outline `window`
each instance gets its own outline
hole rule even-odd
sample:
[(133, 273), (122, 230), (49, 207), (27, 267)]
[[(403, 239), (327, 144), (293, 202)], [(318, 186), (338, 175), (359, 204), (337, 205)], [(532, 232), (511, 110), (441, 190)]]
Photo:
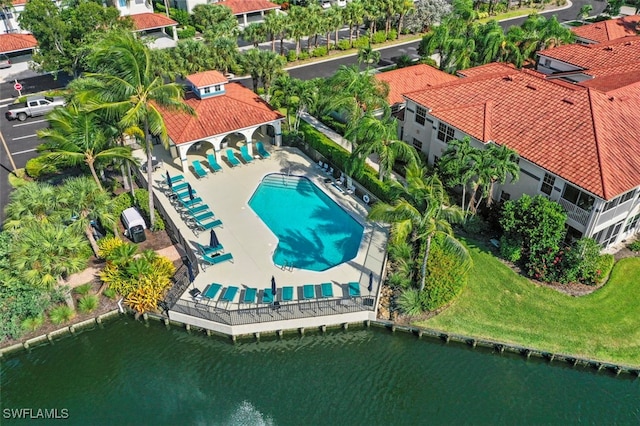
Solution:
[(119, 0), (118, 5), (119, 3), (119, 7), (126, 7), (127, 5), (127, 0)]
[(9, 11), (5, 11), (0, 11), (0, 19), (4, 20), (7, 19), (11, 19), (13, 18), (13, 14)]
[(565, 184), (564, 193), (563, 191), (562, 198), (575, 205), (583, 210), (588, 212), (592, 209), (594, 201), (594, 197), (583, 192), (574, 186), (569, 184)]
[(630, 219), (625, 227), (623, 232), (626, 233), (635, 229), (640, 221), (640, 213), (634, 217)]
[(454, 139), (454, 130), (453, 128), (442, 123), (439, 123), (438, 128), (438, 139), (446, 143), (447, 143), (451, 140)]
[(217, 92), (221, 91), (221, 85), (215, 85), (214, 87), (214, 91)]
[(593, 236), (594, 240), (595, 240), (604, 247), (606, 247), (615, 242), (621, 228), (624, 221), (621, 221), (608, 227), (600, 231)]
[(603, 208), (603, 211), (607, 211), (613, 208), (618, 205), (620, 199), (618, 198), (617, 198), (607, 202)]
[(635, 189), (624, 194), (620, 199), (619, 205), (620, 204), (624, 203), (627, 201), (633, 199), (633, 198), (635, 194)]
[(546, 172), (541, 186), (540, 191), (548, 195), (551, 195), (555, 181), (555, 176), (552, 175)]
[(418, 150), (422, 150), (423, 142), (415, 138), (413, 138), (412, 145)]
[(415, 122), (419, 124), (424, 125), (425, 123), (426, 113), (426, 109), (418, 105), (417, 105), (416, 109)]
[(211, 93), (211, 87), (207, 87), (203, 88), (203, 93), (206, 94)]
[(543, 62), (543, 64), (545, 67), (549, 67), (551, 64), (551, 59), (547, 58), (545, 58)]
[(503, 191), (501, 191), (500, 200), (500, 201), (505, 202), (510, 200), (511, 196), (510, 194)]

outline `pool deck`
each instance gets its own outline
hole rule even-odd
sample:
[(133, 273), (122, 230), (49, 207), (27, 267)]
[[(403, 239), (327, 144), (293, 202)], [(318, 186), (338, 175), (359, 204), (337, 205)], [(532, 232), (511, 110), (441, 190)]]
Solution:
[[(233, 261), (208, 266), (197, 275), (193, 283), (178, 300), (178, 304), (193, 306), (194, 301), (188, 291), (194, 287), (202, 291), (211, 283), (219, 283), (224, 287), (235, 286), (240, 289), (230, 303), (220, 301), (224, 288), (205, 308), (222, 314), (248, 308), (240, 302), (245, 288), (258, 288), (257, 308), (270, 306), (262, 304), (262, 290), (271, 288), (271, 276), (275, 278), (278, 288), (294, 286), (294, 301), (303, 299), (302, 285), (309, 284), (331, 283), (334, 297), (317, 302), (335, 302), (332, 311), (319, 309), (312, 315), (257, 316), (258, 319), (245, 324), (227, 323), (197, 317), (173, 310), (169, 311), (169, 319), (230, 335), (240, 335), (291, 329), (329, 326), (375, 319), (379, 283), (384, 261), (388, 233), (386, 228), (366, 221), (367, 207), (365, 203), (325, 182), (327, 175), (298, 150), (294, 148), (267, 145), (272, 157), (265, 159), (255, 159), (251, 163), (231, 168), (224, 160), (217, 158), (224, 171), (214, 173), (207, 167), (206, 154), (198, 153), (188, 156), (189, 164), (196, 159), (200, 160), (209, 175), (199, 180), (191, 169), (182, 171), (178, 159), (171, 160), (168, 152), (161, 147), (155, 147), (154, 155), (163, 163), (154, 173), (154, 185), (160, 202), (193, 250), (197, 252), (196, 242), (207, 246), (209, 242), (209, 232), (205, 231), (196, 236), (166, 196), (165, 175), (167, 171), (173, 176), (182, 174), (197, 193), (223, 223), (222, 227), (214, 228), (225, 252), (233, 254)], [(264, 176), (276, 172), (307, 177), (360, 223), (364, 225), (364, 232), (357, 255), (351, 260), (321, 272), (298, 269), (283, 270), (272, 262), (273, 253), (278, 243), (277, 238), (249, 206), (248, 202)], [(348, 282), (358, 282), (362, 296), (370, 296), (367, 309), (344, 312), (335, 308), (349, 300)], [(372, 293), (367, 292), (370, 271), (374, 276)], [(144, 158), (144, 153), (138, 151), (136, 156)], [(295, 303), (286, 306), (291, 309)]]

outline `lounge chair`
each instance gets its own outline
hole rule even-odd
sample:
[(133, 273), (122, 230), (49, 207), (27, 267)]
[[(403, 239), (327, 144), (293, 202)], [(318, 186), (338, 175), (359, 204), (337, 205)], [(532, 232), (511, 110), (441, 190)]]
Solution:
[(221, 263), (228, 260), (232, 262), (233, 262), (233, 257), (231, 253), (224, 253), (226, 254), (221, 254), (216, 256), (204, 255), (201, 256), (203, 261), (203, 271), (209, 265), (215, 265), (219, 263)]
[(194, 171), (198, 178), (203, 178), (208, 176), (207, 172), (206, 171), (203, 167), (199, 160), (193, 160), (192, 162), (192, 166), (194, 170)]
[(330, 283), (322, 283), (321, 286), (321, 296), (322, 298), (326, 298), (333, 297), (333, 293), (332, 284)]
[(203, 222), (208, 219), (214, 218), (214, 214), (212, 211), (208, 210), (209, 211), (205, 211), (198, 214), (192, 214), (188, 219), (188, 220), (192, 220), (196, 222)]
[(209, 205), (203, 203), (201, 204), (189, 207), (185, 207), (184, 212), (183, 210), (183, 215), (188, 215), (188, 217), (195, 216), (199, 214), (210, 210)]
[(353, 185), (352, 179), (349, 177), (346, 178), (346, 183), (347, 193), (352, 194), (355, 192), (355, 185)]
[(303, 298), (306, 299), (311, 299), (315, 298), (315, 287), (316, 286), (307, 284), (303, 286)]
[(348, 283), (349, 295), (351, 297), (356, 297), (360, 296), (361, 292), (360, 291), (360, 287), (358, 282), (350, 282)]
[(253, 157), (249, 154), (248, 149), (248, 145), (245, 145), (240, 148), (241, 155), (243, 159), (246, 163), (249, 163), (253, 161)]
[[(190, 198), (188, 190), (185, 190), (181, 192), (174, 192), (174, 198), (181, 200), (189, 200)], [(196, 198), (197, 192), (196, 190), (192, 188), (192, 195), (194, 196), (194, 200)]]
[(203, 203), (203, 201), (200, 197), (196, 197), (192, 200), (187, 197), (188, 198), (184, 199), (178, 198), (178, 199), (183, 207), (187, 209), (192, 208), (202, 203)]
[(216, 227), (221, 226), (222, 226), (222, 221), (220, 220), (219, 219), (207, 222), (200, 221), (196, 218), (194, 218), (195, 225), (193, 229), (194, 233), (196, 236), (198, 235), (200, 230), (205, 231), (210, 230)]
[(288, 286), (282, 288), (282, 301), (287, 302), (289, 302), (293, 300), (294, 288), (290, 286)]
[(263, 158), (268, 158), (270, 157), (270, 153), (265, 149), (263, 144), (261, 141), (257, 141), (259, 142), (256, 142), (256, 149), (259, 155)]
[(171, 189), (171, 193), (176, 194), (188, 188), (188, 184), (187, 182), (183, 182), (181, 183), (172, 185)]
[(265, 288), (263, 292), (262, 302), (266, 304), (272, 304), (274, 301), (274, 296), (271, 288)]
[[(176, 183), (184, 181), (184, 176), (180, 174), (180, 175), (171, 176), (170, 179), (172, 187)], [(162, 184), (168, 187), (169, 186), (165, 175), (164, 177), (161, 182), (162, 182)]]
[(238, 287), (233, 286), (229, 286), (225, 291), (221, 299), (221, 301), (228, 303), (227, 304), (227, 305), (232, 302), (239, 289)]
[(200, 300), (206, 299), (207, 301), (212, 300), (215, 298), (222, 287), (222, 284), (212, 283), (206, 286), (204, 290), (199, 297), (199, 301)]
[(235, 167), (242, 164), (235, 156), (233, 149), (228, 148), (226, 152), (227, 158), (227, 159), (232, 167)]
[(223, 171), (222, 170), (222, 168), (217, 162), (214, 155), (212, 154), (208, 154), (207, 157), (208, 163), (210, 168), (215, 172)]
[(222, 244), (218, 244), (217, 246), (213, 247), (209, 246), (205, 246), (197, 242), (196, 243), (196, 244), (201, 253), (201, 254), (205, 255), (210, 256), (215, 253), (222, 251), (224, 251)]
[(245, 291), (243, 299), (242, 297), (242, 302), (246, 304), (251, 304), (256, 303), (257, 292), (257, 288), (248, 288)]

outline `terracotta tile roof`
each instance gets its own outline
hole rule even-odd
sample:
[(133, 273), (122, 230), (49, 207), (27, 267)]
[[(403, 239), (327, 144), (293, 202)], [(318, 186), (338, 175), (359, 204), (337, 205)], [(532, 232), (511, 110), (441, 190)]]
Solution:
[(246, 13), (255, 12), (265, 10), (280, 9), (280, 5), (271, 2), (267, 0), (225, 0), (212, 4), (222, 5), (227, 7), (231, 10), (234, 15), (240, 15)]
[(640, 24), (640, 15), (632, 15), (608, 20), (573, 28), (571, 30), (578, 37), (596, 42), (606, 42), (628, 36), (634, 36), (638, 34), (638, 24)]
[(513, 65), (504, 63), (496, 62), (486, 64), (466, 69), (457, 72), (458, 75), (462, 77), (473, 77), (473, 76), (490, 74), (499, 73), (503, 73), (507, 74), (513, 71), (515, 68)]
[(30, 34), (25, 34), (11, 33), (9, 34), (0, 34), (0, 53), (9, 53), (24, 50), (35, 48), (37, 45), (37, 41), (34, 36)]
[(558, 60), (585, 69), (612, 67), (640, 61), (640, 36), (634, 36), (603, 43), (586, 45), (584, 44), (570, 44), (557, 47), (550, 49), (539, 51), (538, 55)]
[(176, 144), (180, 144), (195, 141), (222, 134), (284, 118), (280, 113), (272, 108), (257, 95), (238, 83), (230, 83), (225, 86), (227, 92), (223, 95), (215, 96), (201, 100), (188, 92), (185, 102), (196, 111), (196, 116), (191, 116), (184, 113), (167, 111), (160, 108), (167, 127), (168, 135)]
[(189, 75), (186, 79), (190, 82), (197, 87), (203, 87), (223, 83), (227, 83), (228, 79), (221, 73), (215, 70), (211, 70)]
[(605, 199), (609, 199), (640, 185), (640, 128), (637, 124), (637, 112), (640, 107), (640, 82), (607, 94), (595, 90), (556, 80), (546, 80), (536, 74), (513, 69), (509, 75), (495, 73), (466, 78), (406, 95), (410, 99), (426, 107), (433, 116), (483, 142), (493, 141), (499, 145), (503, 144), (515, 150), (524, 158), (588, 191)]
[(17, 6), (26, 4), (27, 2), (27, 0), (14, 0), (11, 2), (13, 6)]
[(390, 105), (404, 102), (403, 94), (458, 79), (456, 77), (425, 64), (420, 64), (411, 66), (377, 74), (375, 76), (376, 80), (388, 83), (389, 89), (388, 101)]
[(591, 80), (587, 80), (579, 83), (581, 86), (593, 88), (603, 92), (608, 92), (622, 88), (640, 81), (640, 63), (637, 63), (638, 69), (630, 71), (624, 71), (617, 74), (607, 74), (602, 76), (598, 76)]
[(134, 28), (138, 31), (149, 30), (178, 25), (178, 23), (172, 19), (163, 14), (159, 13), (139, 13), (141, 14), (128, 15), (132, 20), (134, 24)]

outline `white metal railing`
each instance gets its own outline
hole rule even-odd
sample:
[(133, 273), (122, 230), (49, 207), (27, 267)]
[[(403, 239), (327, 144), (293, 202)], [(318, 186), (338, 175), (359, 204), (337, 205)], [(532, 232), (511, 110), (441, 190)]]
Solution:
[(558, 203), (567, 211), (568, 217), (583, 225), (587, 225), (591, 212), (584, 210), (572, 203), (562, 198), (558, 198)]

